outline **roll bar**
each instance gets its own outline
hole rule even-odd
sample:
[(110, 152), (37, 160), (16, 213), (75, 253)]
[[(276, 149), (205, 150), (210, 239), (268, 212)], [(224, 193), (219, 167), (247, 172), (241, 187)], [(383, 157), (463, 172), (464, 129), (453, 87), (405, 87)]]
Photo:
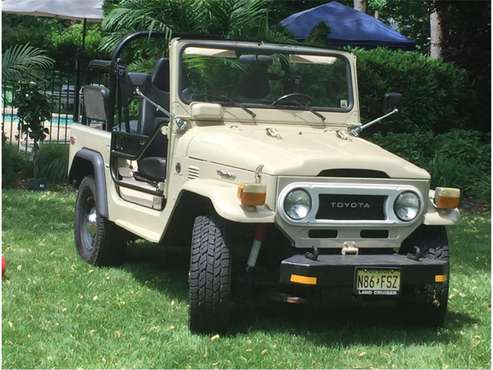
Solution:
[(119, 41), (115, 47), (112, 53), (112, 61), (116, 62), (121, 53), (126, 46), (133, 41), (140, 38), (162, 38), (164, 39), (174, 37), (186, 38), (199, 39), (223, 39), (223, 37), (218, 35), (211, 34), (191, 33), (176, 33), (157, 31), (140, 31), (128, 35)]
[(114, 64), (121, 54), (124, 48), (133, 41), (140, 38), (161, 38), (166, 39), (167, 34), (163, 32), (157, 31), (141, 31), (128, 35), (120, 40), (113, 50), (111, 59)]

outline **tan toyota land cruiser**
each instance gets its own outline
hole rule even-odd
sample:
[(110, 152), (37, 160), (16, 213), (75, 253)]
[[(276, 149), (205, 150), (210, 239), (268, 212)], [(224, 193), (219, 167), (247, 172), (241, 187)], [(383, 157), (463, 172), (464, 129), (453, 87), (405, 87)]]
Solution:
[[(285, 303), (301, 303), (313, 301), (322, 293), (335, 292), (363, 300), (383, 299), (413, 307), (416, 315), (437, 324), (443, 322), (447, 308), (449, 273), (448, 246), (445, 226), (458, 222), (459, 189), (447, 188), (430, 189), (430, 174), (359, 136), (366, 127), (396, 112), (400, 94), (386, 93), (384, 116), (362, 126), (361, 122), (355, 56), (343, 51), (256, 42), (239, 42), (177, 37), (165, 49), (165, 35), (157, 32), (142, 32), (129, 35), (116, 46), (110, 61), (92, 60), (91, 69), (107, 75), (107, 85), (93, 84), (83, 87), (82, 121), (71, 130), (69, 178), (78, 188), (75, 218), (75, 244), (82, 259), (93, 265), (114, 265), (122, 262), (129, 236), (190, 252), (189, 281), (189, 326), (192, 331), (207, 332), (227, 329), (232, 300), (245, 284), (255, 287), (271, 287)], [(162, 40), (164, 58), (158, 58), (151, 73), (131, 72), (123, 62), (122, 53), (134, 40), (149, 38)]]

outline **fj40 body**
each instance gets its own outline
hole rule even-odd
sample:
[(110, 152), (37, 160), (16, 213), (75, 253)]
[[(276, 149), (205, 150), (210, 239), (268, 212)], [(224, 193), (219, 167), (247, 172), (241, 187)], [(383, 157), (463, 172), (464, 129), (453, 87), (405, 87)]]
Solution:
[(448, 296), (449, 272), (448, 245), (445, 226), (458, 222), (459, 190), (450, 188), (430, 189), (430, 176), (426, 171), (360, 137), (365, 128), (398, 111), (399, 94), (386, 93), (384, 117), (361, 125), (355, 55), (343, 51), (266, 43), (174, 38), (148, 73), (130, 71), (123, 52), (133, 41), (151, 38), (164, 41), (164, 35), (154, 32), (132, 34), (117, 44), (110, 61), (91, 61), (90, 68), (107, 76), (107, 83), (84, 86), (81, 123), (74, 124), (71, 131), (69, 178), (78, 188), (75, 221), (75, 244), (82, 259), (94, 265), (115, 265), (123, 262), (128, 241), (138, 237), (166, 248), (179, 249), (189, 254), (189, 324), (192, 331), (211, 331), (227, 329), (232, 302), (245, 285), (260, 293), (265, 287), (284, 301), (294, 303), (316, 301), (321, 292), (335, 292), (364, 299), (385, 299), (412, 307), (416, 315), (440, 324), (445, 318)]

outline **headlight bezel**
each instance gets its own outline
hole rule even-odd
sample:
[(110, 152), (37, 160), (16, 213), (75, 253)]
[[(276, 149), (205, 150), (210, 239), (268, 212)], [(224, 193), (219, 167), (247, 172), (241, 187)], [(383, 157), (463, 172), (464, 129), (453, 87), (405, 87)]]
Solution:
[[(282, 201), (282, 208), (284, 213), (289, 219), (293, 221), (298, 222), (302, 221), (308, 217), (313, 208), (313, 200), (311, 195), (310, 192), (303, 188), (299, 187), (291, 189), (287, 192)], [(301, 192), (301, 193), (306, 195), (308, 202), (306, 213), (301, 217), (293, 217), (293, 216), (289, 211), (286, 206), (286, 202), (292, 193), (293, 194), (297, 192)]]
[[(417, 192), (410, 190), (406, 190), (398, 194), (394, 201), (393, 208), (394, 213), (397, 218), (402, 222), (410, 223), (416, 220), (421, 213), (422, 207), (422, 202), (421, 198)], [(417, 201), (417, 205), (415, 208), (415, 212), (413, 217), (411, 218), (404, 218), (400, 216), (402, 216), (399, 212), (398, 203), (401, 198), (402, 197), (409, 194), (411, 194), (416, 198), (413, 200)], [(409, 208), (412, 206), (408, 205), (404, 205), (400, 207), (400, 209), (405, 208)]]

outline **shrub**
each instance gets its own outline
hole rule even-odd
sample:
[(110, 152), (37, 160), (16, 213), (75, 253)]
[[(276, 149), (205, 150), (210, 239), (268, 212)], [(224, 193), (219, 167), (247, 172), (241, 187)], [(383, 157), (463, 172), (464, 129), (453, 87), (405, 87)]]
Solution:
[(34, 177), (38, 177), (37, 168), (38, 155), (39, 147), (39, 143), (45, 139), (49, 133), (49, 129), (44, 127), (44, 122), (51, 118), (51, 111), (49, 105), (48, 98), (42, 93), (38, 84), (31, 82), (23, 82), (18, 84), (16, 94), (13, 100), (13, 104), (17, 109), (17, 114), (20, 124), (21, 134), (33, 140), (33, 150), (32, 148), (34, 166), (33, 169)]
[(371, 135), (371, 140), (395, 154), (405, 158), (415, 164), (422, 165), (428, 161), (433, 156), (435, 148), (433, 146), (434, 134), (430, 129), (425, 131), (418, 131), (414, 133), (386, 133), (378, 132)]
[(42, 143), (40, 147), (38, 155), (38, 177), (45, 177), (52, 182), (61, 182), (66, 179), (68, 168), (68, 158), (69, 146), (65, 144)]
[(17, 146), (5, 143), (3, 143), (2, 148), (2, 187), (8, 187), (13, 186), (22, 178), (26, 178), (32, 176), (32, 166), (26, 154), (19, 151)]
[[(363, 50), (359, 49), (351, 50), (357, 54), (358, 80), (361, 110), (361, 116), (366, 120), (376, 118), (382, 114), (383, 100), (385, 92), (400, 92), (403, 96), (399, 114), (389, 117), (379, 128), (389, 132), (414, 132), (418, 130), (430, 130), (436, 133), (440, 133), (453, 128), (478, 128), (477, 118), (478, 110), (477, 98), (468, 74), (465, 70), (448, 63), (439, 60), (435, 60), (416, 52), (396, 51), (380, 48), (370, 50)], [(489, 123), (483, 125), (482, 130), (489, 131)]]
[(431, 186), (448, 186), (461, 188), (465, 197), (473, 197), (479, 200), (490, 200), (490, 184), (491, 180), (490, 165), (491, 148), (489, 135), (485, 135), (477, 131), (456, 129), (443, 134), (435, 135), (430, 131), (418, 131), (414, 134), (400, 133), (377, 133), (371, 136), (371, 140), (388, 150), (427, 170), (432, 175)]

